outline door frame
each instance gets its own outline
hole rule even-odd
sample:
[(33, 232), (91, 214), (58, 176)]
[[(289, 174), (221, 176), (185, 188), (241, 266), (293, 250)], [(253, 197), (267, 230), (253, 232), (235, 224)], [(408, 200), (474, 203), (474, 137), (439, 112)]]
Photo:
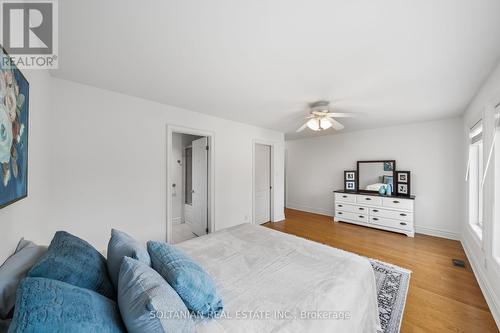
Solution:
[(215, 190), (214, 186), (215, 172), (215, 135), (213, 132), (204, 130), (168, 124), (167, 125), (167, 134), (166, 141), (167, 145), (166, 154), (166, 224), (166, 239), (167, 243), (172, 243), (172, 228), (173, 224), (172, 213), (172, 188), (171, 184), (172, 164), (172, 146), (173, 134), (176, 133), (200, 136), (207, 137), (209, 149), (208, 154), (208, 191), (207, 195), (208, 223), (209, 233), (215, 231)]
[(252, 142), (252, 220), (252, 224), (256, 224), (256, 215), (255, 211), (256, 207), (255, 198), (256, 191), (255, 186), (256, 173), (255, 166), (256, 158), (255, 149), (257, 144), (262, 145), (270, 146), (270, 157), (271, 161), (270, 170), (271, 177), (270, 182), (271, 182), (270, 201), (270, 218), (271, 222), (276, 222), (274, 215), (274, 209), (275, 205), (274, 201), (275, 185), (275, 154), (277, 142), (271, 141), (254, 139)]

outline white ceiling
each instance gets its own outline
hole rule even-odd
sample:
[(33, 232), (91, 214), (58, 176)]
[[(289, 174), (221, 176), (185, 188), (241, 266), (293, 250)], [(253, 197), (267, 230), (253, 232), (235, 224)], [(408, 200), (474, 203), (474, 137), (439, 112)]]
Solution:
[(308, 129), (299, 135), (293, 133), (307, 114), (306, 104), (319, 99), (338, 100), (338, 110), (361, 113), (359, 118), (342, 120), (347, 130), (351, 130), (449, 117), (461, 114), (475, 92), (500, 58), (500, 0), (269, 0), (265, 1), (241, 0), (106, 0), (86, 0), (82, 1), (59, 1), (60, 69), (52, 72), (54, 76), (197, 111), (289, 133), (288, 138), (313, 135)]

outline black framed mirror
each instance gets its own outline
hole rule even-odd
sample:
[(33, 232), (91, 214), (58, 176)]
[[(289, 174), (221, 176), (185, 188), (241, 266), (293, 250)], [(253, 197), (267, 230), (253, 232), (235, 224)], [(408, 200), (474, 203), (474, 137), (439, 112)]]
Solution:
[(380, 187), (390, 184), (394, 190), (395, 181), (394, 180), (394, 172), (396, 169), (396, 160), (371, 160), (369, 161), (357, 161), (357, 181), (358, 191), (361, 192), (378, 193)]

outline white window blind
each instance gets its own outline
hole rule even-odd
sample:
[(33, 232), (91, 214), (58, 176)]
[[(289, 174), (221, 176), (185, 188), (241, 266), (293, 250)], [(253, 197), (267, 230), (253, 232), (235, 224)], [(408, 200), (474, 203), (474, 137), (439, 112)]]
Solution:
[(467, 164), (466, 175), (465, 180), (468, 181), (470, 171), (471, 155), (471, 147), (476, 143), (481, 141), (482, 140), (483, 132), (483, 125), (482, 120), (479, 120), (474, 126), (470, 128), (469, 135), (469, 155)]
[(495, 106), (494, 113), (494, 130), (489, 152), (481, 184), (481, 187), (483, 187), (485, 182), (490, 163), (494, 149), (496, 141), (496, 137), (500, 128), (500, 103), (499, 103)]

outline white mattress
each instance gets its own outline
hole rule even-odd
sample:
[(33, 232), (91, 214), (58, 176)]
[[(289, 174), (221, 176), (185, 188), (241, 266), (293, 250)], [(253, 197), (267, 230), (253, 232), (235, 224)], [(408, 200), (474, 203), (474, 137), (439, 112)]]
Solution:
[[(177, 245), (197, 261), (213, 278), (224, 303), (224, 313), (220, 318), (209, 320), (199, 320), (196, 324), (197, 332), (347, 332), (377, 332), (379, 325), (379, 320), (374, 273), (368, 260), (360, 256), (324, 245), (263, 227), (249, 224), (244, 224), (181, 243)], [(321, 316), (326, 319), (304, 319), (303, 315), (316, 317)], [(343, 316), (351, 319), (334, 319)]]

